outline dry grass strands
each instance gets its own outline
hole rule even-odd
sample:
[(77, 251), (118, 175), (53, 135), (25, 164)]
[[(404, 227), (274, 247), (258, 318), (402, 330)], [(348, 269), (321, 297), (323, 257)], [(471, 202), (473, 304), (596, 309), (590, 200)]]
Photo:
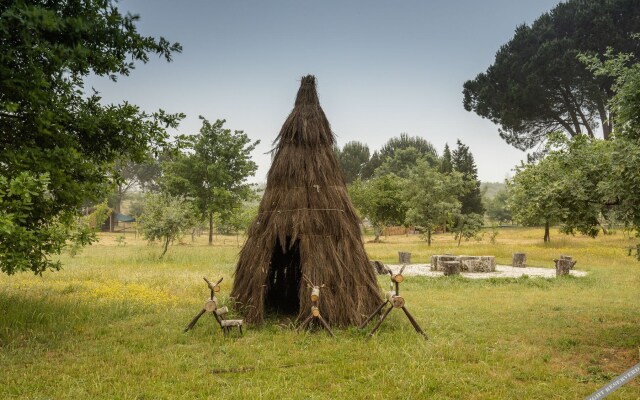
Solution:
[(307, 316), (311, 306), (307, 285), (303, 276), (315, 285), (325, 285), (319, 311), (332, 326), (359, 325), (382, 301), (374, 270), (370, 265), (360, 235), (358, 219), (347, 192), (343, 176), (333, 151), (334, 137), (327, 119), (319, 103), (314, 76), (305, 76), (302, 80), (293, 110), (286, 120), (275, 142), (275, 153), (257, 218), (249, 228), (247, 241), (240, 253), (231, 297), (236, 301), (249, 323), (262, 323), (267, 308), (296, 314), (299, 320)]

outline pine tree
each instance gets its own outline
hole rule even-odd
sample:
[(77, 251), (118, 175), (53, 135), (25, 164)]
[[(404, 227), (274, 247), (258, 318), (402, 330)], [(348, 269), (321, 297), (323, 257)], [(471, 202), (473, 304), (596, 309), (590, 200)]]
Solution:
[(480, 182), (477, 176), (477, 168), (472, 154), (469, 150), (468, 146), (463, 144), (460, 140), (457, 140), (457, 148), (452, 152), (451, 161), (454, 171), (462, 173), (469, 189), (459, 196), (459, 200), (462, 204), (461, 209), (461, 214), (465, 215), (473, 213), (483, 215), (485, 211), (481, 199)]
[(439, 171), (442, 173), (449, 173), (453, 171), (452, 158), (451, 152), (449, 147), (446, 143), (445, 146), (442, 157), (440, 162), (440, 166)]

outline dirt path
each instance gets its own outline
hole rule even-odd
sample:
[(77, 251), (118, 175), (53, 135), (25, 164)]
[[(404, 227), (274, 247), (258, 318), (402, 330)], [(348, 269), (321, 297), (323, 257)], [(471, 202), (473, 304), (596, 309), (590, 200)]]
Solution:
[[(519, 268), (503, 265), (496, 265), (496, 272), (480, 273), (461, 272), (461, 276), (473, 279), (502, 278), (516, 278), (526, 275), (530, 277), (537, 277), (552, 278), (556, 276), (555, 268), (545, 268), (533, 267)], [(409, 276), (425, 276), (436, 277), (443, 276), (443, 271), (430, 271), (430, 264), (410, 264), (406, 266), (403, 274)], [(581, 277), (588, 275), (585, 271), (571, 270), (570, 275)], [(395, 272), (399, 271), (401, 265), (385, 265)]]

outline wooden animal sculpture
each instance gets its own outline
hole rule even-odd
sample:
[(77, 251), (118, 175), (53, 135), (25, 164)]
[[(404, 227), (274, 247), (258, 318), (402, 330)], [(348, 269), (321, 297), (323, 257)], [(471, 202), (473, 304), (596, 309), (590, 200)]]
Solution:
[(319, 309), (318, 305), (320, 297), (320, 288), (325, 285), (320, 286), (310, 285), (311, 291), (310, 299), (312, 303), (310, 315), (301, 323), (298, 329), (303, 329), (310, 324), (312, 320), (318, 320), (323, 328), (333, 337), (335, 337), (330, 327), (326, 321), (322, 316)]
[(241, 336), (243, 334), (242, 330), (243, 320), (236, 320), (226, 319), (226, 315), (228, 312), (228, 307), (219, 307), (219, 302), (215, 295), (221, 290), (219, 284), (222, 282), (223, 278), (221, 278), (214, 284), (204, 277), (206, 283), (210, 290), (210, 298), (206, 300), (202, 310), (198, 313), (184, 330), (186, 332), (193, 328), (201, 316), (207, 312), (211, 312), (220, 326), (225, 336), (230, 332), (231, 328), (237, 327)]
[(402, 274), (406, 266), (405, 264), (400, 270), (398, 274), (394, 274), (389, 268), (386, 268), (391, 278), (390, 291), (386, 293), (386, 300), (361, 324), (359, 328), (362, 329), (378, 314), (382, 311), (385, 306), (389, 305), (389, 307), (383, 312), (381, 317), (368, 336), (373, 336), (378, 329), (389, 314), (394, 308), (401, 308), (404, 312), (415, 330), (426, 338), (428, 338), (406, 307), (404, 298), (400, 296), (400, 292), (399, 287), (400, 283), (404, 281), (404, 277)]

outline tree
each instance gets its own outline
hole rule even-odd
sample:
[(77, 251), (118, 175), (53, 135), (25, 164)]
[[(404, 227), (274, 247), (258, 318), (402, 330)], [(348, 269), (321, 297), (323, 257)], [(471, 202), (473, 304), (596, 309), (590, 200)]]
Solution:
[(160, 258), (163, 258), (167, 251), (170, 244), (177, 239), (196, 223), (194, 206), (186, 201), (186, 200), (161, 194), (147, 194), (144, 205), (143, 220), (143, 236), (149, 241), (160, 240), (163, 248)]
[(198, 135), (181, 135), (178, 140), (181, 151), (176, 154), (173, 160), (165, 164), (165, 173), (162, 183), (165, 190), (172, 195), (193, 199), (202, 217), (209, 221), (209, 244), (213, 244), (213, 229), (214, 213), (224, 213), (237, 207), (244, 200), (249, 199), (252, 194), (250, 186), (245, 180), (256, 172), (257, 166), (251, 159), (250, 154), (260, 142), (252, 142), (243, 131), (234, 131), (222, 128), (226, 120), (218, 120), (212, 124), (201, 115), (202, 126)]
[[(109, 204), (114, 212), (121, 213), (121, 208), (122, 202), (130, 191), (135, 188), (143, 190), (157, 190), (157, 181), (161, 175), (161, 168), (159, 160), (149, 154), (143, 161), (137, 162), (130, 160), (121, 161), (116, 159), (114, 175), (115, 186), (109, 198)], [(115, 227), (115, 219), (111, 219), (110, 231), (113, 232)]]
[(524, 25), (518, 27), (513, 38), (497, 52), (494, 64), (474, 79), (464, 83), (464, 108), (499, 125), (500, 136), (510, 144), (523, 150), (529, 149), (544, 141), (550, 133), (561, 131), (573, 138), (583, 134), (596, 138), (596, 126), (601, 125), (604, 139), (609, 139), (612, 129), (607, 102), (613, 94), (611, 78), (594, 76), (577, 58), (578, 53), (601, 54), (610, 46), (619, 51), (633, 51), (639, 48), (630, 37), (631, 33), (640, 31), (640, 21), (636, 17), (640, 12), (640, 3), (634, 0), (569, 0), (558, 5), (549, 13), (545, 13), (530, 26)]
[(0, 5), (0, 52), (2, 59), (0, 68), (0, 195), (0, 271), (10, 274), (27, 269), (39, 274), (48, 269), (56, 270), (61, 267), (60, 261), (50, 258), (70, 243), (87, 244), (95, 240), (92, 236), (74, 234), (80, 207), (84, 202), (104, 200), (111, 189), (112, 166), (116, 159), (141, 160), (148, 151), (162, 146), (167, 136), (166, 127), (175, 127), (181, 115), (169, 115), (162, 111), (150, 115), (131, 104), (103, 105), (98, 93), (84, 94), (83, 80), (88, 75), (108, 76), (114, 80), (120, 75), (128, 75), (136, 62), (148, 62), (150, 53), (159, 55), (170, 61), (173, 53), (181, 51), (180, 45), (140, 35), (135, 27), (139, 16), (121, 14), (111, 0), (88, 0), (83, 2), (40, 2), (6, 1)]
[(369, 162), (370, 156), (369, 149), (367, 145), (357, 141), (352, 141), (345, 144), (342, 150), (338, 150), (337, 155), (338, 161), (341, 167), (345, 177), (345, 182), (348, 184), (352, 182), (356, 179), (362, 176), (365, 165)]
[(392, 174), (394, 174), (402, 178), (408, 178), (411, 171), (415, 166), (419, 160), (429, 160), (424, 155), (419, 152), (419, 150), (413, 147), (399, 148), (395, 150), (392, 156), (387, 157), (375, 171), (375, 176), (382, 176)]
[(454, 230), (453, 228), (454, 237), (458, 242), (458, 248), (463, 238), (467, 241), (472, 238), (481, 237), (478, 235), (484, 224), (484, 219), (482, 215), (473, 213), (469, 214), (463, 214), (461, 213), (454, 216)]
[(371, 178), (374, 174), (376, 170), (382, 163), (381, 157), (379, 151), (374, 151), (369, 160), (363, 167), (361, 171), (361, 178), (364, 180)]
[(532, 163), (522, 165), (516, 168), (516, 173), (512, 179), (507, 182), (509, 193), (509, 206), (512, 211), (514, 220), (523, 225), (528, 226), (545, 225), (544, 242), (550, 242), (550, 225), (562, 222), (566, 211), (563, 207), (560, 199), (565, 189), (560, 182), (560, 177), (563, 171), (557, 163), (545, 159), (536, 164)]
[(251, 224), (257, 218), (259, 204), (244, 202), (243, 203), (229, 212), (221, 215), (219, 214), (215, 214), (219, 221), (218, 228), (218, 233), (229, 234), (236, 233), (237, 244), (239, 245), (239, 236), (242, 231), (246, 232)]
[[(635, 121), (640, 121), (640, 68), (631, 54), (613, 54), (612, 50), (604, 55), (604, 62), (595, 57), (584, 55), (580, 57), (596, 75), (606, 75), (615, 79), (611, 106), (615, 131), (612, 140), (601, 140), (582, 135), (569, 140), (561, 134), (550, 135), (545, 151), (546, 156), (536, 164), (524, 165), (514, 177), (510, 189), (514, 218), (524, 220), (536, 214), (529, 222), (536, 218), (556, 221), (562, 223), (561, 232), (573, 234), (577, 232), (595, 237), (601, 228), (604, 233), (609, 222), (614, 218), (624, 223), (627, 228), (638, 230), (640, 226), (640, 203), (637, 194), (640, 189), (640, 146), (638, 142), (640, 127)], [(548, 239), (548, 225), (544, 239)]]
[[(607, 76), (614, 79), (613, 91), (614, 95), (611, 101), (612, 114), (614, 115), (614, 125), (616, 129), (616, 137), (610, 160), (610, 170), (606, 185), (609, 198), (604, 200), (609, 204), (615, 204), (619, 218), (629, 228), (636, 230), (636, 234), (640, 237), (640, 201), (637, 194), (640, 190), (640, 134), (640, 64), (634, 55), (629, 53), (621, 53), (615, 54), (613, 49), (609, 49), (604, 55), (604, 61), (584, 54), (581, 58), (597, 76)], [(640, 43), (640, 35), (636, 34), (632, 36), (636, 43)], [(640, 244), (635, 251), (640, 260)], [(615, 194), (615, 198), (611, 200), (611, 194)]]
[(500, 224), (508, 222), (512, 220), (512, 214), (510, 209), (508, 205), (508, 200), (509, 196), (508, 192), (506, 188), (502, 188), (491, 198), (486, 198), (484, 202), (487, 216), (492, 220)]
[(392, 174), (377, 176), (367, 181), (357, 180), (349, 186), (349, 193), (354, 205), (363, 216), (367, 218), (374, 228), (375, 242), (377, 242), (385, 227), (393, 225), (400, 225), (404, 223), (406, 210), (403, 200), (403, 180)]
[(437, 151), (433, 145), (425, 139), (418, 136), (412, 137), (405, 133), (401, 133), (399, 137), (394, 137), (388, 140), (386, 144), (382, 146), (381, 151), (374, 151), (368, 163), (363, 169), (363, 179), (367, 179), (372, 176), (384, 163), (391, 160), (396, 160), (391, 162), (396, 166), (389, 166), (383, 171), (378, 174), (383, 175), (389, 173), (393, 173), (402, 175), (406, 171), (406, 167), (413, 166), (418, 158), (424, 158), (432, 166), (438, 164), (438, 156)]
[(595, 237), (601, 228), (606, 233), (606, 222), (615, 212), (619, 201), (616, 192), (611, 190), (610, 177), (615, 173), (611, 170), (614, 142), (582, 136), (569, 140), (560, 133), (550, 137), (546, 150), (547, 156), (535, 164), (531, 164), (518, 168), (517, 172), (509, 186), (511, 196), (510, 203), (515, 220), (529, 225), (544, 222), (546, 226), (545, 241), (549, 239), (548, 225), (561, 222), (560, 232), (570, 234), (579, 233)]
[(431, 245), (432, 234), (438, 226), (446, 226), (454, 215), (460, 213), (460, 203), (458, 199), (458, 194), (465, 189), (462, 175), (456, 171), (449, 174), (443, 174), (423, 160), (419, 160), (416, 166), (412, 171), (408, 180), (411, 184), (405, 185), (404, 196), (407, 209), (406, 218), (406, 223), (424, 231), (428, 245)]
[(473, 156), (468, 147), (458, 140), (456, 149), (452, 152), (451, 159), (453, 170), (462, 174), (463, 178), (467, 185), (467, 189), (459, 193), (459, 200), (461, 204), (461, 212), (463, 215), (472, 214), (484, 215), (484, 208), (482, 201), (480, 187), (481, 184), (477, 176), (477, 168)]
[(442, 173), (449, 173), (453, 171), (453, 166), (452, 155), (449, 147), (446, 143), (443, 152), (443, 154), (440, 161), (440, 166), (439, 171)]

